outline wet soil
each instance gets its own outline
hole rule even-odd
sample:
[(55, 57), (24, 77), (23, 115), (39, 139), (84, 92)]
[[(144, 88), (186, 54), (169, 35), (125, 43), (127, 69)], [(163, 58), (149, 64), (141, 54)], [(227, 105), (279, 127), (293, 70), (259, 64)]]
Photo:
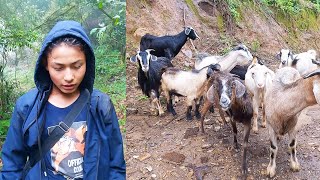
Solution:
[[(238, 152), (234, 149), (231, 124), (219, 124), (219, 113), (207, 113), (205, 124), (205, 134), (201, 133), (199, 129), (200, 122), (194, 117), (192, 121), (186, 121), (185, 115), (186, 109), (183, 97), (175, 108), (178, 116), (174, 117), (167, 112), (163, 117), (153, 116), (149, 113), (150, 104), (149, 100), (143, 96), (137, 82), (137, 65), (127, 62), (127, 97), (126, 146), (127, 180), (144, 179), (243, 179), (241, 172), (242, 146)], [(226, 46), (230, 46), (229, 42), (223, 40), (214, 24), (216, 20), (215, 17), (211, 17), (212, 10), (205, 1), (194, 0), (194, 4), (198, 4), (200, 14), (212, 21), (211, 25), (201, 23), (184, 2), (179, 0), (145, 1), (127, 0), (127, 49), (128, 57), (135, 53), (139, 46), (139, 38), (147, 32), (155, 35), (176, 34), (182, 30), (183, 25), (182, 16), (185, 8), (187, 25), (192, 25), (203, 39), (193, 42), (199, 51), (204, 51), (214, 54), (222, 54), (221, 52)], [(298, 172), (291, 172), (289, 165), (289, 157), (287, 145), (288, 135), (281, 138), (278, 144), (279, 149), (276, 161), (277, 165), (275, 179), (320, 179), (320, 107), (317, 105), (306, 109), (299, 116), (299, 125), (300, 129), (297, 138), (297, 156), (302, 169)], [(233, 38), (250, 45), (258, 38), (261, 46), (255, 54), (262, 58), (268, 67), (275, 70), (279, 63), (274, 58), (274, 54), (281, 48), (286, 46), (281, 39), (281, 35), (285, 35), (285, 31), (274, 22), (266, 22), (260, 16), (252, 16), (252, 12), (248, 10), (245, 14), (246, 25), (240, 24)], [(266, 128), (259, 127), (258, 134), (251, 132), (249, 139), (248, 166), (248, 179), (269, 179), (266, 175), (266, 171), (269, 160), (269, 146), (268, 133)], [(186, 69), (192, 68), (194, 60), (189, 58), (186, 52), (195, 52), (188, 41), (173, 62), (174, 66)], [(238, 140), (241, 144), (243, 140), (243, 126), (238, 124)], [(165, 108), (165, 99), (161, 97), (162, 104)]]

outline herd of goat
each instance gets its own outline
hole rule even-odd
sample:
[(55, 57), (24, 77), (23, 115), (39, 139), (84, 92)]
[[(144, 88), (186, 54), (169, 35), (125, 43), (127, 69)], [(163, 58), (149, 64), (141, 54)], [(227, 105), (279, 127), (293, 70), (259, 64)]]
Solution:
[[(297, 144), (296, 135), (298, 130), (296, 126), (299, 114), (304, 108), (320, 103), (320, 64), (316, 59), (316, 51), (312, 50), (298, 54), (293, 54), (289, 49), (283, 49), (277, 54), (280, 64), (275, 73), (251, 54), (248, 48), (244, 45), (240, 44), (223, 56), (215, 56), (205, 53), (197, 53), (194, 69), (187, 71), (173, 66), (172, 62), (188, 39), (194, 40), (199, 38), (195, 30), (187, 26), (182, 32), (176, 35), (159, 37), (147, 34), (142, 37), (140, 43), (140, 50), (129, 59), (133, 62), (138, 62), (138, 82), (143, 93), (151, 99), (151, 110), (160, 116), (164, 114), (159, 98), (161, 89), (167, 100), (167, 111), (173, 115), (176, 115), (173, 104), (173, 96), (186, 96), (187, 110), (185, 119), (192, 120), (192, 106), (195, 101), (194, 115), (201, 120), (201, 131), (204, 132), (203, 121), (208, 110), (212, 111), (214, 106), (218, 109), (222, 120), (226, 123), (225, 115), (229, 116), (233, 131), (235, 148), (239, 149), (236, 123), (242, 123), (244, 127), (244, 137), (242, 167), (242, 174), (247, 175), (247, 163), (246, 159), (250, 130), (257, 132), (259, 127), (257, 122), (259, 106), (262, 108), (262, 127), (268, 127), (270, 139), (270, 161), (266, 171), (270, 177), (274, 177), (276, 171), (277, 137), (288, 133), (289, 139), (290, 166), (293, 171), (299, 171), (300, 166), (296, 156), (296, 148)], [(200, 114), (200, 104), (203, 104)]]

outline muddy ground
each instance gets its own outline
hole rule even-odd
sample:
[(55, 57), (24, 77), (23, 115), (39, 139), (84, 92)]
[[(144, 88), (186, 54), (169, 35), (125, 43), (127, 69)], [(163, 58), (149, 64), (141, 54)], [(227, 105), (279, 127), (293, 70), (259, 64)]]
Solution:
[[(137, 65), (127, 62), (127, 97), (126, 146), (127, 180), (148, 179), (241, 179), (240, 169), (241, 165), (242, 151), (236, 152), (233, 146), (232, 128), (229, 124), (223, 125), (218, 123), (218, 113), (208, 113), (206, 117), (205, 135), (199, 132), (200, 122), (194, 118), (191, 122), (185, 120), (186, 107), (183, 98), (175, 107), (179, 117), (175, 118), (170, 114), (166, 113), (163, 117), (153, 116), (149, 113), (149, 100), (143, 96), (137, 82)], [(185, 9), (187, 25), (191, 25), (195, 28), (202, 39), (194, 42), (199, 52), (207, 52), (221, 55), (223, 50), (232, 46), (230, 38), (238, 42), (242, 42), (251, 48), (252, 53), (263, 59), (268, 67), (275, 71), (279, 63), (274, 59), (275, 53), (280, 49), (288, 46), (282, 38), (287, 32), (271, 18), (266, 18), (248, 8), (244, 15), (245, 21), (234, 30), (234, 36), (222, 35), (216, 25), (217, 21), (216, 16), (219, 14), (216, 9), (209, 13), (202, 10), (208, 8), (208, 4), (198, 9), (201, 16), (206, 18), (210, 21), (209, 25), (202, 23), (186, 4), (186, 1), (176, 0), (148, 0), (144, 1), (134, 0), (127, 0), (127, 57), (132, 56), (139, 47), (140, 36), (148, 32), (155, 35), (176, 34), (181, 31), (184, 24), (182, 16)], [(277, 159), (277, 173), (274, 179), (320, 179), (320, 106), (313, 106), (303, 111), (299, 119), (300, 129), (298, 136), (297, 156), (302, 168), (299, 172), (291, 172), (289, 165), (289, 155), (287, 149), (287, 136), (283, 137), (279, 144), (279, 149)], [(266, 169), (269, 162), (269, 144), (267, 128), (259, 128), (259, 134), (251, 133), (249, 139), (248, 165), (249, 169), (248, 179), (268, 179), (266, 175)], [(173, 62), (174, 66), (184, 69), (192, 69), (194, 59), (188, 58), (196, 52), (188, 41)], [(238, 124), (238, 141), (242, 143), (242, 136), (243, 126)], [(299, 45), (302, 51), (311, 47), (303, 45), (306, 40), (302, 38)], [(255, 53), (252, 50), (253, 45), (257, 40), (261, 44)], [(200, 4), (203, 0), (193, 0), (194, 4)], [(162, 103), (165, 108), (165, 99), (161, 98)]]
[[(127, 173), (128, 180), (143, 179), (237, 179), (242, 179), (240, 170), (242, 154), (233, 148), (233, 139), (231, 125), (224, 125), (217, 123), (218, 113), (211, 113), (206, 116), (205, 134), (199, 133), (199, 121), (194, 118), (191, 122), (185, 121), (185, 109), (182, 101), (176, 107), (179, 117), (174, 119), (171, 114), (167, 114), (163, 117), (157, 117), (149, 115), (148, 108), (148, 100), (140, 101), (136, 101), (135, 105), (128, 109), (127, 122), (127, 133), (126, 137), (127, 145), (126, 153)], [(298, 135), (297, 157), (301, 165), (301, 172), (292, 172), (289, 167), (289, 155), (287, 152), (287, 136), (284, 136), (279, 143), (279, 149), (277, 159), (277, 173), (275, 179), (319, 179), (320, 175), (320, 129), (319, 118), (320, 106), (313, 106), (303, 111), (299, 118), (299, 122), (301, 126)], [(266, 175), (266, 170), (269, 160), (269, 145), (267, 128), (260, 128), (258, 135), (251, 132), (249, 140), (249, 147), (248, 164), (249, 172), (248, 179), (268, 179)], [(241, 143), (243, 126), (238, 125), (239, 134), (238, 138)], [(140, 92), (136, 89), (132, 96), (136, 97), (140, 97)]]

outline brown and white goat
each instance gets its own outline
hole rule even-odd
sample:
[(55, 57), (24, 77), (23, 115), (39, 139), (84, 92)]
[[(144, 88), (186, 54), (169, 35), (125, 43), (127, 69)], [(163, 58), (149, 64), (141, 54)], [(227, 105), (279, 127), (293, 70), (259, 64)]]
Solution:
[[(212, 84), (207, 93), (207, 97), (206, 97), (202, 111), (201, 122), (201, 129), (204, 133), (203, 121), (206, 113), (214, 102), (217, 106), (219, 104), (220, 108), (227, 113), (231, 120), (231, 124), (233, 129), (234, 136), (234, 140), (235, 148), (239, 150), (239, 145), (237, 139), (237, 131), (236, 122), (244, 124), (244, 138), (242, 166), (242, 173), (246, 175), (248, 170), (247, 169), (247, 163), (246, 159), (247, 155), (248, 140), (250, 132), (251, 124), (251, 120), (253, 116), (252, 102), (252, 98), (250, 94), (246, 90), (245, 86), (239, 78), (235, 77), (229, 73), (219, 71), (210, 73), (210, 80)], [(221, 112), (219, 116), (224, 116)]]
[(293, 68), (288, 67), (280, 69), (276, 72), (274, 80), (271, 87), (267, 89), (265, 105), (266, 105), (266, 113), (270, 138), (270, 161), (267, 170), (267, 174), (271, 177), (275, 176), (276, 171), (276, 161), (275, 161), (278, 149), (277, 142), (277, 136), (288, 133), (289, 137), (288, 148), (289, 146), (290, 160), (290, 166), (293, 171), (300, 171), (300, 165), (296, 157), (296, 153), (297, 140), (296, 140), (298, 116), (302, 110), (309, 106), (316, 104), (320, 104), (320, 69), (319, 69), (308, 74), (301, 78), (298, 71)]
[(200, 98), (203, 94), (204, 87), (208, 78), (207, 71), (211, 70), (212, 71), (220, 69), (220, 64), (215, 65), (211, 65), (200, 70), (185, 71), (177, 68), (170, 67), (165, 69), (162, 75), (161, 86), (167, 100), (167, 109), (169, 113), (170, 111), (173, 115), (177, 115), (175, 111), (172, 104), (172, 95), (183, 96), (187, 98), (187, 108), (186, 117), (188, 121), (192, 119), (191, 113), (193, 100), (196, 102), (195, 109), (195, 115), (199, 120), (201, 116), (199, 111), (200, 101), (199, 103)]

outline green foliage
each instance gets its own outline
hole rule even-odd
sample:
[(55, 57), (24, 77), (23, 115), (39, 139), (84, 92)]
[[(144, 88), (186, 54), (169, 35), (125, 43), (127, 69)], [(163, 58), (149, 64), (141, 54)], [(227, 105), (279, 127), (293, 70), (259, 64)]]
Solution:
[(237, 0), (229, 0), (225, 1), (227, 2), (229, 10), (233, 18), (236, 22), (239, 22), (241, 18), (240, 9), (241, 2)]
[(261, 46), (261, 44), (258, 39), (255, 39), (251, 44), (251, 48), (253, 52), (258, 52)]
[(284, 13), (285, 14), (292, 15), (296, 13), (299, 13), (301, 9), (302, 8), (300, 3), (299, 0), (263, 0), (262, 2), (270, 6), (272, 6), (278, 9)]
[(1, 120), (0, 123), (0, 139), (4, 139), (5, 135), (6, 135), (10, 124), (10, 120), (8, 119), (4, 120)]
[(98, 8), (106, 17), (103, 18), (101, 22), (100, 27), (93, 28), (90, 32), (90, 35), (95, 35), (100, 45), (102, 44), (107, 48), (111, 50), (118, 50), (122, 52), (125, 46), (126, 39), (125, 36), (125, 21), (126, 23), (125, 14), (125, 0), (124, 2), (119, 0), (99, 0), (97, 3)]
[[(104, 47), (100, 46), (95, 49), (96, 61), (96, 73), (95, 78), (96, 76), (94, 87), (108, 94), (111, 98), (116, 108), (120, 122), (118, 123), (124, 125), (126, 117), (126, 107), (124, 104), (126, 97), (126, 78), (125, 74), (126, 66), (125, 64), (121, 62), (121, 52), (117, 51), (109, 51)], [(124, 126), (122, 126), (121, 128), (123, 132), (125, 131)]]
[(141, 101), (147, 101), (149, 98), (145, 95), (140, 95), (142, 96), (138, 96), (138, 100)]

